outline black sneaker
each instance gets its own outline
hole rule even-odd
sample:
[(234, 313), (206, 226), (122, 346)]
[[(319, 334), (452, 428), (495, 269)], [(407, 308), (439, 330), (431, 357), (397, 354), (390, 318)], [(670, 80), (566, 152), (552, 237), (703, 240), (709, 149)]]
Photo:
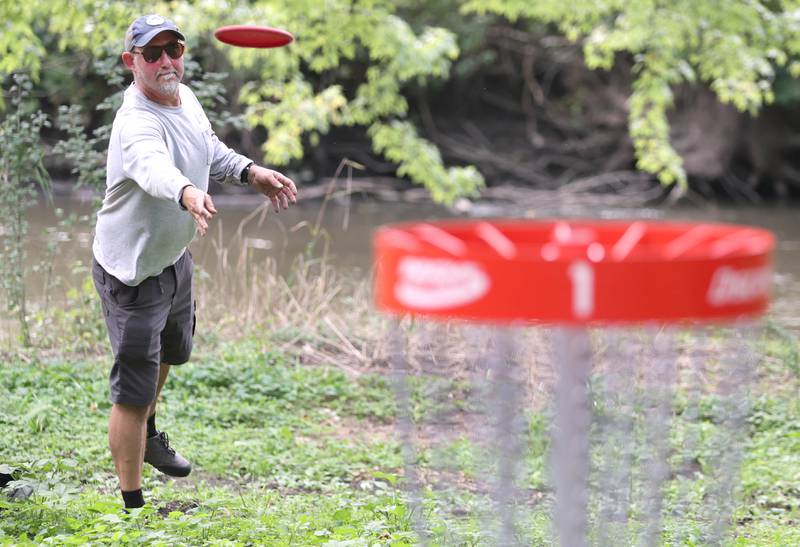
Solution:
[(8, 494), (8, 498), (13, 501), (22, 501), (28, 499), (32, 495), (34, 491), (32, 486), (25, 484), (26, 485), (17, 486), (11, 489), (11, 490)]
[(146, 440), (146, 446), (145, 450), (144, 461), (157, 469), (164, 474), (175, 477), (185, 477), (189, 475), (192, 468), (191, 463), (184, 458), (170, 446), (168, 437), (165, 432), (160, 432), (155, 436), (151, 437)]

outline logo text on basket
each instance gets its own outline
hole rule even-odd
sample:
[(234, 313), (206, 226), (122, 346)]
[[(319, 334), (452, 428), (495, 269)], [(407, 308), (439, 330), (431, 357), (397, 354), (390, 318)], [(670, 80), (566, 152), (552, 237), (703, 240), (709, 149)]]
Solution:
[(769, 266), (747, 269), (735, 269), (728, 266), (722, 266), (715, 271), (712, 277), (707, 295), (708, 303), (716, 307), (743, 303), (767, 296), (771, 282), (772, 270)]
[(489, 277), (480, 265), (476, 262), (437, 258), (403, 257), (397, 267), (398, 279), (394, 289), (395, 296), (401, 304), (413, 308), (432, 311), (451, 308), (475, 302), (487, 293), (491, 285)]

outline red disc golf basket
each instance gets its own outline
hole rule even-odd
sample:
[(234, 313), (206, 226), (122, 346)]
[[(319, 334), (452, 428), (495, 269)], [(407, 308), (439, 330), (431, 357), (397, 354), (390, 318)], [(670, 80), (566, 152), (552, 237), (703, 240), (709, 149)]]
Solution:
[(748, 409), (748, 390), (756, 362), (757, 320), (768, 307), (774, 239), (767, 231), (744, 226), (669, 222), (511, 221), (450, 221), (386, 226), (374, 238), (376, 271), (375, 294), (377, 309), (396, 316), (390, 342), (410, 510), (419, 542), (439, 544), (472, 541), (487, 545), (551, 544), (555, 536), (563, 546), (681, 544), (691, 537), (697, 544), (715, 544), (724, 540), (735, 501), (743, 425)]

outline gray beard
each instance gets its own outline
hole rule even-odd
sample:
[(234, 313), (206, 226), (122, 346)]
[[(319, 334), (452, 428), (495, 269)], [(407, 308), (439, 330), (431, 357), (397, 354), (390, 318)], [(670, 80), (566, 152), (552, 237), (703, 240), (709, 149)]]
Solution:
[(166, 95), (175, 95), (178, 93), (179, 85), (179, 81), (176, 79), (171, 79), (167, 81), (162, 81), (158, 83), (159, 91)]

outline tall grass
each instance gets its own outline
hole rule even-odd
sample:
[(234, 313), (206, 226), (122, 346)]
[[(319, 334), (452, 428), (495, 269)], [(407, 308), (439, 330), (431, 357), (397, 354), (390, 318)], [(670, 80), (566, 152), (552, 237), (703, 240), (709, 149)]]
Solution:
[[(298, 357), (303, 363), (333, 363), (350, 373), (357, 374), (378, 358), (382, 349), (383, 319), (371, 308), (371, 275), (354, 275), (337, 267), (329, 250), (330, 236), (322, 227), (329, 202), (345, 195), (344, 230), (348, 228), (350, 199), (349, 165), (344, 161), (327, 188), (313, 223), (306, 221), (287, 227), (278, 216), (268, 215), (270, 204), (267, 200), (232, 227), (217, 217), (205, 249), (212, 255), (196, 258), (195, 273), (199, 347), (206, 341), (235, 339), (244, 335), (255, 334), (264, 341), (264, 349), (273, 349)], [(88, 253), (80, 257), (85, 263), (70, 274), (54, 275), (52, 265), (56, 256), (72, 253), (60, 240), (60, 248), (50, 248), (29, 277), (28, 285), (39, 290), (28, 311), (32, 348), (21, 348), (19, 329), (11, 317), (0, 315), (0, 354), (25, 353), (32, 357), (42, 352), (101, 354), (109, 352), (100, 304), (91, 281)], [(287, 255), (289, 238), (308, 240), (305, 246), (297, 255)], [(252, 234), (268, 233), (276, 241), (283, 239), (282, 246)], [(0, 306), (5, 307), (6, 292), (0, 290)], [(347, 168), (347, 180), (343, 181), (338, 176)], [(80, 220), (90, 222), (88, 216)]]
[(304, 362), (334, 364), (350, 372), (357, 373), (372, 362), (380, 351), (384, 320), (375, 313), (371, 305), (371, 276), (359, 278), (344, 273), (333, 265), (327, 242), (328, 235), (320, 228), (321, 216), (314, 225), (304, 222), (288, 229), (280, 225), (284, 237), (301, 237), (300, 231), (307, 230), (311, 238), (304, 251), (281, 262), (280, 257), (263, 252), (262, 240), (245, 236), (249, 224), (254, 223), (260, 230), (264, 225), (269, 203), (265, 203), (243, 219), (228, 238), (223, 223), (218, 221), (211, 245), (215, 254), (212, 272), (201, 272), (196, 277), (199, 329), (211, 329), (221, 337), (234, 338), (243, 333), (261, 333), (266, 344), (273, 344), (279, 351), (298, 356)]

